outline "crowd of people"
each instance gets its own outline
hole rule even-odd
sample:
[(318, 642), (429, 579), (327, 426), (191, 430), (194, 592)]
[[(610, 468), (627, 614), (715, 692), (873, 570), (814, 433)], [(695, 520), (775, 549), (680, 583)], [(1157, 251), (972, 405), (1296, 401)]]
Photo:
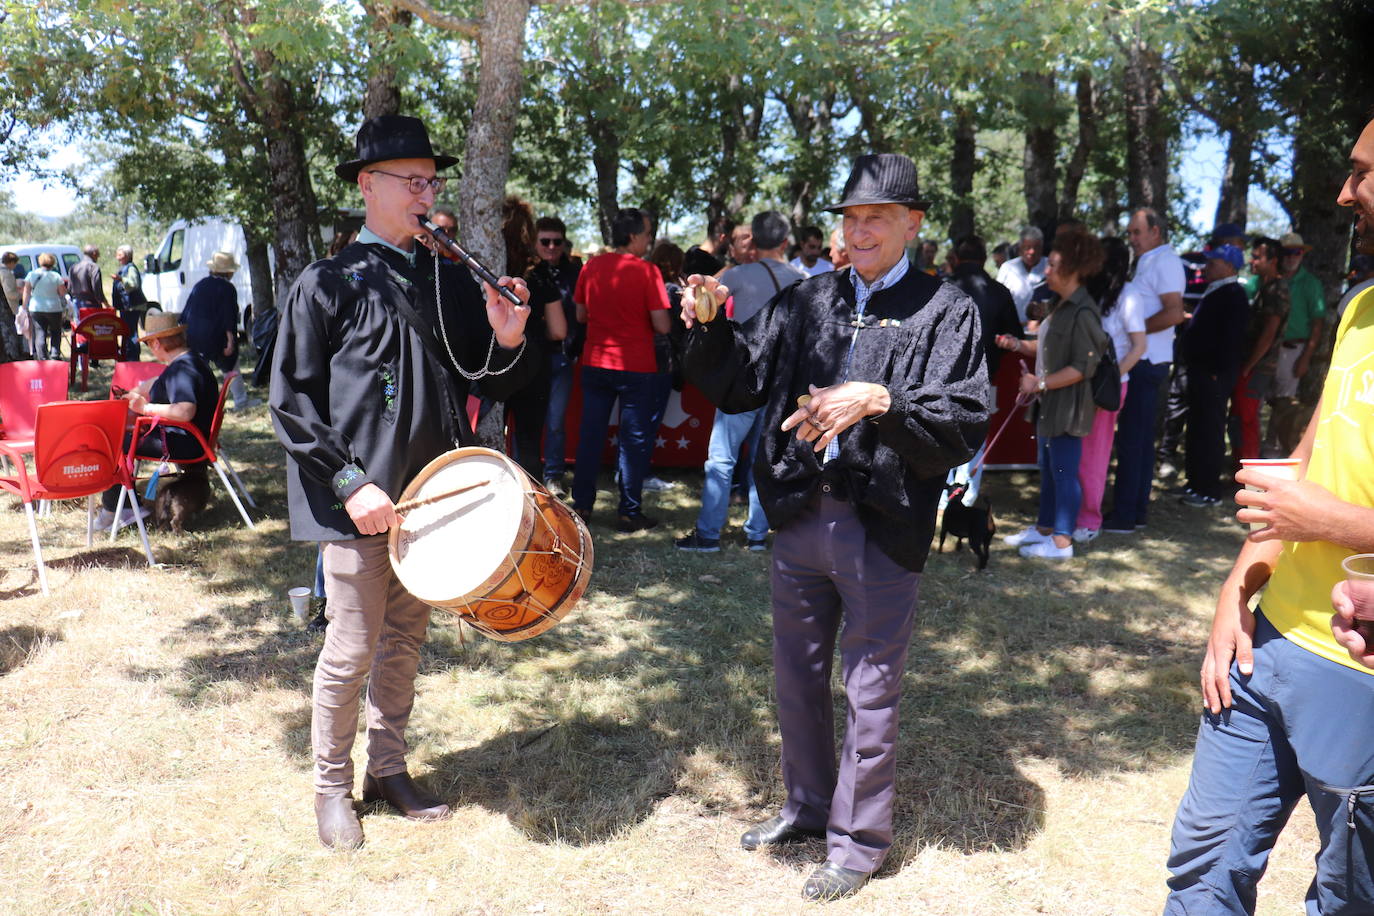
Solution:
[[(1311, 799), (1323, 840), (1311, 897), (1318, 913), (1373, 906), (1374, 752), (1348, 738), (1374, 717), (1374, 649), (1339, 567), (1352, 552), (1374, 551), (1374, 489), (1368, 431), (1374, 395), (1362, 363), (1374, 345), (1374, 122), (1360, 136), (1339, 204), (1357, 209), (1350, 289), (1333, 307), (1303, 261), (1308, 249), (1299, 234), (1250, 238), (1236, 225), (1217, 226), (1195, 269), (1170, 246), (1166, 218), (1148, 207), (1131, 212), (1123, 237), (1098, 236), (1076, 221), (1026, 230), (991, 251), (976, 234), (954, 240), (945, 258), (920, 233), (926, 210), (912, 161), (898, 153), (858, 156), (832, 212), (840, 223), (830, 235), (767, 209), (745, 223), (718, 222), (688, 251), (658, 236), (651, 212), (622, 208), (609, 221), (609, 249), (583, 262), (572, 254), (565, 223), (512, 196), (502, 210), (507, 276), (480, 284), (418, 226), (424, 218), (452, 233), (458, 220), (435, 202), (455, 158), (434, 153), (425, 125), (411, 117), (370, 118), (356, 134), (356, 156), (334, 170), (364, 198), (366, 222), (303, 273), (284, 302), (271, 360), (271, 417), (286, 456), (291, 537), (318, 543), (330, 618), (314, 677), (311, 732), (317, 837), (326, 848), (357, 849), (365, 840), (351, 793), (359, 702), (368, 718), (364, 794), (419, 822), (448, 818), (449, 805), (407, 775), (405, 734), (430, 607), (403, 589), (388, 559), (387, 533), (402, 522), (395, 500), (423, 466), (455, 444), (507, 448), (530, 476), (592, 520), (611, 411), (619, 404), (615, 527), (626, 534), (655, 528), (643, 496), (656, 434), (674, 385), (693, 384), (716, 406), (696, 526), (673, 542), (683, 552), (719, 552), (735, 482), (743, 487), (745, 549), (770, 552), (774, 663), (784, 805), (740, 836), (746, 850), (822, 836), (827, 856), (802, 885), (805, 899), (829, 900), (857, 893), (884, 864), (893, 839), (895, 756), (903, 674), (937, 513), (955, 483), (964, 501), (976, 501), (1005, 353), (1019, 356), (1018, 403), (1032, 405), (1041, 488), (1036, 523), (1004, 539), (1028, 559), (1061, 561), (1101, 534), (1134, 535), (1147, 525), (1157, 476), (1182, 463), (1177, 496), (1191, 510), (1220, 506), (1230, 479), (1242, 486), (1240, 521), (1256, 524), (1222, 590), (1201, 675), (1205, 708), (1190, 787), (1175, 821), (1168, 912), (1251, 912), (1269, 848), (1299, 796)], [(211, 364), (230, 372), (239, 359), (227, 279), (238, 265), (219, 252), (182, 316), (152, 315), (142, 338), (168, 368), (161, 391), (132, 393), (134, 409), (200, 421), (214, 386)], [(90, 251), (64, 282), (45, 261), (17, 282), (0, 278), (14, 316), (28, 316), (30, 353), (51, 356), (65, 298), (106, 306), (97, 260)], [(576, 370), (583, 396), (571, 490), (567, 489), (567, 415)], [(1289, 454), (1301, 465), (1295, 481), (1237, 467), (1240, 459)], [(837, 649), (848, 714), (837, 753), (830, 675)], [(469, 394), (481, 401), (475, 426), (466, 415)], [(1249, 602), (1268, 583), (1262, 610)]]

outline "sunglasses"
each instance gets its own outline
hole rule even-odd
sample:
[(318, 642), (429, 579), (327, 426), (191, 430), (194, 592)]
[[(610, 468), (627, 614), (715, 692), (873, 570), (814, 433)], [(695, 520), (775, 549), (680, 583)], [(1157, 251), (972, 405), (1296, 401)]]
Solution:
[(540, 238), (537, 240), (539, 245), (546, 247), (559, 247), (565, 244), (565, 240), (560, 238)]

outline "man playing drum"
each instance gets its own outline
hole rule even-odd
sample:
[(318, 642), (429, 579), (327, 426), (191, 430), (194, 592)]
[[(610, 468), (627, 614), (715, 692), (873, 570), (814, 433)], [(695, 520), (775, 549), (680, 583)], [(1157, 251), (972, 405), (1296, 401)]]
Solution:
[[(467, 269), (440, 260), (416, 242), (417, 220), (428, 212), (444, 182), (435, 172), (457, 162), (453, 157), (434, 155), (425, 126), (415, 118), (387, 116), (365, 121), (356, 137), (357, 157), (335, 168), (341, 180), (356, 181), (365, 203), (365, 224), (354, 243), (303, 271), (287, 298), (274, 355), (270, 403), (277, 433), (289, 456), (288, 497), (293, 539), (322, 542), (330, 623), (314, 676), (311, 734), (318, 838), (326, 847), (354, 849), (364, 838), (351, 795), (354, 774), (351, 754), (364, 679), (369, 680), (366, 699), (368, 761), (362, 800), (384, 800), (410, 820), (446, 818), (449, 807), (416, 787), (406, 770), (404, 733), (413, 703), (418, 658), (431, 608), (402, 589), (388, 558), (387, 531), (400, 523), (393, 501), (427, 462), (456, 445), (476, 443), (464, 411), (469, 380), (482, 377), (484, 390), (503, 400), (538, 370), (538, 354), (527, 348), (524, 331), (529, 308), (510, 304), (488, 286), (481, 292)], [(524, 302), (529, 294), (521, 279), (500, 278)]]
[[(898, 704), (921, 572), (927, 555), (945, 474), (971, 457), (985, 433), (987, 380), (977, 306), (958, 288), (910, 268), (904, 248), (918, 233), (928, 203), (919, 198), (914, 164), (903, 155), (884, 154), (857, 159), (839, 205), (851, 268), (817, 275), (787, 288), (743, 325), (708, 317), (715, 311), (705, 302), (700, 322), (693, 305), (699, 286), (723, 303), (728, 292), (715, 279), (692, 275), (681, 305), (688, 328), (683, 359), (690, 380), (727, 414), (763, 408), (763, 430), (755, 462), (756, 487), (775, 531), (772, 573), (775, 676), (786, 800), (780, 814), (749, 829), (740, 840), (745, 849), (825, 835), (829, 857), (805, 882), (803, 896), (821, 901), (856, 893), (882, 864), (891, 845)], [(830, 673), (837, 635), (849, 713), (838, 767), (834, 744)]]

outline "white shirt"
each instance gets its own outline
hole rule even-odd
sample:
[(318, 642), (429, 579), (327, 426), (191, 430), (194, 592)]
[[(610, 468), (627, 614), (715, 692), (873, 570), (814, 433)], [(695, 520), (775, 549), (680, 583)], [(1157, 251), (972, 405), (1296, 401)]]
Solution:
[(805, 273), (808, 278), (821, 273), (833, 271), (834, 269), (833, 263), (823, 258), (818, 258), (814, 266), (810, 267), (806, 266), (801, 258), (799, 257), (793, 259), (789, 262), (791, 266), (800, 270)]
[[(1118, 363), (1119, 365), (1131, 348), (1129, 333), (1134, 332), (1144, 333), (1145, 329), (1145, 321), (1141, 296), (1129, 280), (1119, 294), (1115, 307), (1102, 320), (1103, 327), (1113, 342)], [(1128, 381), (1129, 372), (1121, 372), (1121, 381)]]
[[(1171, 246), (1164, 244), (1144, 253), (1138, 258), (1132, 282), (1142, 300), (1144, 318), (1148, 319), (1162, 310), (1162, 296), (1173, 292), (1181, 296), (1186, 286), (1186, 279), (1183, 263)], [(1147, 334), (1147, 349), (1142, 358), (1156, 364), (1173, 362), (1174, 326), (1163, 330)]]
[(1036, 286), (1043, 282), (1048, 260), (1044, 258), (1032, 269), (1028, 270), (1020, 257), (1007, 260), (999, 269), (995, 279), (1011, 292), (1020, 322), (1024, 325), (1027, 321), (1026, 312)]

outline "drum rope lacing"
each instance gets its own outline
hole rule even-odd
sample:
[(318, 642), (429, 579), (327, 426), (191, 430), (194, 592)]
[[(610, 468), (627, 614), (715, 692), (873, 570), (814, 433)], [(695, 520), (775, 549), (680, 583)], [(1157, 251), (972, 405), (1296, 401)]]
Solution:
[(467, 380), (476, 381), (488, 376), (499, 376), (509, 371), (516, 365), (526, 346), (528, 337), (522, 338), (519, 349), (505, 368), (492, 371), (490, 367), (496, 344), (496, 334), (492, 333), (484, 367), (473, 374), (461, 367), (452, 351), (446, 329), (440, 292), (439, 263), (437, 258), (434, 265), (435, 305), (439, 321), (440, 338), (454, 368)]

